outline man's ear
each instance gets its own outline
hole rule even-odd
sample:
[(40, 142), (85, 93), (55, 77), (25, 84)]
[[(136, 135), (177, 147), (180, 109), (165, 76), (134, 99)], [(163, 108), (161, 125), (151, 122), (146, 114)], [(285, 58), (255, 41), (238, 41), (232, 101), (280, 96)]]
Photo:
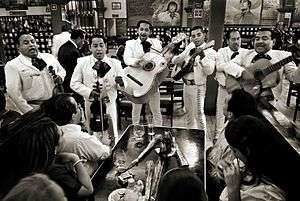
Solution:
[(275, 45), (276, 41), (276, 39), (274, 37), (272, 40), (272, 47)]

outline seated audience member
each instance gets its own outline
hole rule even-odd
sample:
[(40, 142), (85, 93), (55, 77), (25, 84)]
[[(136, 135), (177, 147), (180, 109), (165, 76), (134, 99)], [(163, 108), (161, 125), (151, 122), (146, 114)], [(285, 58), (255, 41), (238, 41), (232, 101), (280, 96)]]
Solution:
[(60, 186), (58, 185), (47, 176), (43, 174), (38, 173), (31, 176), (26, 177), (20, 180), (20, 181), (17, 185), (13, 187), (3, 200), (4, 201), (67, 201), (67, 199), (64, 194), (64, 192)]
[[(273, 201), (282, 200), (299, 200), (298, 189), (296, 182), (299, 182), (299, 157), (297, 153), (292, 152), (286, 148), (266, 126), (260, 119), (249, 115), (246, 115), (232, 121), (226, 126), (225, 135), (227, 141), (237, 158), (233, 162), (222, 164), (224, 172), (225, 181), (227, 186), (222, 193), (220, 197), (220, 201), (227, 200), (269, 200)], [(240, 169), (242, 163), (245, 163), (244, 170)]]
[[(6, 163), (1, 163), (0, 179), (0, 198), (4, 195), (22, 178), (35, 172), (47, 174), (50, 178), (59, 184), (65, 192), (66, 196), (69, 200), (76, 200), (82, 196), (87, 196), (93, 194), (93, 187), (90, 178), (78, 156), (73, 153), (61, 153), (56, 156), (56, 150), (60, 140), (61, 140), (60, 136), (63, 134), (54, 122), (50, 118), (46, 118), (40, 110), (29, 112), (25, 114), (12, 124), (9, 124), (4, 131), (9, 137), (1, 141), (0, 152), (0, 157)], [(69, 163), (73, 165), (75, 172), (69, 167)]]
[(218, 199), (220, 194), (224, 187), (224, 181), (223, 174), (222, 170), (218, 169), (218, 165), (224, 162), (224, 161), (228, 162), (232, 161), (235, 157), (226, 140), (224, 135), (225, 127), (228, 122), (233, 120), (243, 115), (248, 115), (259, 116), (257, 109), (256, 101), (252, 95), (242, 89), (236, 89), (225, 99), (224, 110), (224, 114), (227, 121), (219, 136), (219, 137), (213, 147), (209, 150), (207, 154), (209, 178), (207, 183), (208, 185), (208, 190), (207, 192), (210, 198)]
[(6, 110), (6, 101), (5, 94), (0, 89), (0, 128), (4, 127), (15, 120), (21, 116), (18, 112), (10, 110)]
[(206, 201), (208, 200), (204, 188), (202, 181), (194, 174), (189, 170), (187, 169), (178, 168), (170, 170), (169, 171), (165, 173), (160, 182), (158, 188), (157, 197), (157, 201), (181, 201), (185, 200), (192, 201)]
[(47, 101), (42, 104), (41, 107), (44, 111), (46, 115), (52, 119), (57, 125), (59, 125), (63, 132), (62, 140), (60, 141), (58, 149), (59, 152), (69, 152), (77, 154), (81, 158), (85, 158), (89, 163), (88, 170), (94, 171), (93, 167), (97, 167), (97, 163), (99, 160), (103, 160), (110, 156), (111, 150), (109, 146), (103, 144), (99, 141), (95, 135), (91, 135), (85, 132), (81, 131), (80, 120), (83, 112), (79, 105), (72, 96), (71, 94), (65, 94), (67, 93), (54, 96)]

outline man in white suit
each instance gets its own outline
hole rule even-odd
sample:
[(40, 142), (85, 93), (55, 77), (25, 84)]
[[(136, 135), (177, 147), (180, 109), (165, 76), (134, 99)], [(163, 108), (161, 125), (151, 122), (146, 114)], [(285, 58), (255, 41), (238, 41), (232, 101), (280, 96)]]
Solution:
[[(21, 111), (22, 113), (26, 113), (39, 105), (43, 100), (47, 100), (52, 96), (56, 81), (61, 80), (65, 77), (66, 73), (64, 69), (53, 55), (46, 53), (39, 53), (35, 38), (29, 34), (22, 34), (16, 42), (18, 43), (19, 56), (12, 60), (7, 63), (5, 67), (6, 83), (8, 96), (9, 96), (17, 107), (17, 111)], [(49, 71), (51, 66), (58, 77), (54, 80), (53, 75)]]
[(204, 112), (204, 103), (206, 91), (206, 80), (208, 75), (212, 74), (214, 70), (215, 64), (216, 51), (212, 48), (205, 49), (198, 54), (194, 54), (193, 52), (197, 51), (196, 48), (202, 48), (206, 46), (205, 40), (205, 34), (202, 26), (196, 26), (191, 29), (191, 42), (185, 49), (182, 53), (178, 55), (173, 57), (172, 61), (174, 64), (189, 63), (190, 59), (192, 55), (196, 56), (193, 62), (191, 68), (184, 70), (182, 74), (184, 76), (182, 77), (184, 84), (184, 100), (186, 112), (186, 118), (187, 128), (191, 128), (202, 129), (206, 134), (208, 142), (212, 142), (211, 136), (206, 131), (206, 118)]
[(225, 86), (225, 82), (226, 78), (225, 74), (223, 70), (218, 67), (221, 65), (229, 61), (234, 58), (241, 53), (242, 54), (244, 53), (243, 52), (247, 51), (247, 49), (241, 48), (241, 37), (239, 31), (234, 29), (227, 32), (226, 37), (227, 42), (228, 46), (223, 48), (220, 48), (217, 53), (216, 62), (216, 70), (217, 70), (215, 78), (217, 81), (219, 86), (218, 87), (218, 91), (216, 107), (216, 123), (215, 134), (214, 138), (217, 139), (221, 131), (224, 129), (225, 117), (223, 113), (224, 104), (225, 104), (226, 97), (228, 97), (228, 93)]
[(93, 69), (94, 64), (100, 61), (104, 62), (109, 65), (110, 69), (105, 75), (104, 77), (99, 79), (100, 84), (102, 84), (103, 88), (101, 92), (101, 97), (105, 97), (108, 96), (109, 102), (106, 103), (107, 109), (107, 114), (110, 114), (112, 120), (115, 143), (118, 139), (117, 114), (116, 102), (117, 96), (117, 88), (116, 77), (123, 76), (123, 70), (120, 61), (110, 58), (106, 55), (107, 48), (105, 42), (101, 36), (94, 36), (91, 45), (91, 49), (92, 55), (87, 56), (79, 58), (71, 79), (70, 87), (76, 92), (84, 97), (85, 101), (85, 105), (87, 122), (87, 126), (90, 132), (90, 118), (91, 114), (90, 107), (93, 97), (100, 95), (93, 88), (97, 80), (97, 71)]
[[(162, 51), (161, 43), (158, 39), (150, 38), (152, 26), (151, 23), (145, 20), (142, 20), (137, 23), (138, 32), (139, 38), (127, 41), (126, 44), (124, 54), (124, 61), (128, 68), (140, 68), (139, 64), (141, 61), (141, 59), (146, 52), (151, 52), (158, 53)], [(162, 117), (160, 109), (160, 94), (158, 88), (157, 91), (150, 97), (149, 102), (150, 109), (152, 113), (153, 117), (153, 125), (162, 125)], [(139, 124), (140, 120), (140, 115), (142, 107), (142, 104), (138, 104), (132, 103), (132, 120), (134, 125)]]

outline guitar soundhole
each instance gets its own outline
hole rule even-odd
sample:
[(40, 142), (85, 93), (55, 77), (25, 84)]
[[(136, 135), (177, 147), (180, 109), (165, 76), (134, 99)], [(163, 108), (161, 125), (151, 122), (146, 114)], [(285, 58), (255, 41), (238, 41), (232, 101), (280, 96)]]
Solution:
[(149, 62), (144, 65), (144, 70), (149, 71), (153, 70), (155, 66), (156, 65), (152, 62)]

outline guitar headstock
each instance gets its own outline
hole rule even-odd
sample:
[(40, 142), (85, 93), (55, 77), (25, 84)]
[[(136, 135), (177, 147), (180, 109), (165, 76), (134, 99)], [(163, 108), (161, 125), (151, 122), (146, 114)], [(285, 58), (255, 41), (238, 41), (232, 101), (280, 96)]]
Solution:
[(172, 43), (175, 44), (179, 43), (185, 39), (186, 38), (186, 34), (184, 33), (179, 33), (174, 37), (172, 39)]

